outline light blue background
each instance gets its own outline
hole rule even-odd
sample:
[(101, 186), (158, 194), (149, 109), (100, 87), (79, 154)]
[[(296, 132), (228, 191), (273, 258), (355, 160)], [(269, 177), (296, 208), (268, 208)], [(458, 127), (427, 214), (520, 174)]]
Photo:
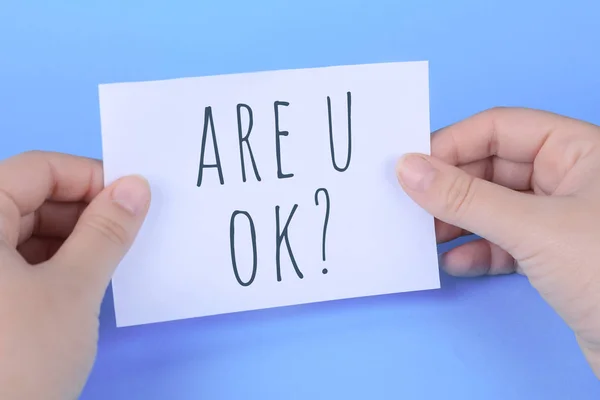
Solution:
[[(123, 1), (39, 2), (3, 0), (0, 6), (0, 159), (34, 147), (101, 158), (97, 85), (101, 83), (328, 65), (413, 60), (430, 60), (432, 129), (436, 129), (494, 105), (513, 105), (543, 108), (600, 124), (600, 3), (594, 0), (546, 1), (509, 0), (289, 1)], [(600, 399), (600, 387), (584, 360), (570, 331), (521, 276), (459, 280), (443, 275), (441, 290), (292, 307), (121, 329), (116, 329), (110, 291), (103, 307), (99, 356), (82, 399), (579, 399)]]

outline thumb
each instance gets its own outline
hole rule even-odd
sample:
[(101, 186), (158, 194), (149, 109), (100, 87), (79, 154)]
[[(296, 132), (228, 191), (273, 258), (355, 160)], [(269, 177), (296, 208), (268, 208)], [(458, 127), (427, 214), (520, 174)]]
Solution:
[(512, 190), (488, 181), (470, 175), (457, 167), (446, 164), (430, 156), (418, 154), (406, 154), (399, 162), (397, 166), (398, 179), (408, 196), (433, 216), (442, 221), (469, 231), (507, 250), (519, 244), (528, 226), (528, 221), (535, 212), (536, 203), (533, 196)]
[(70, 237), (64, 243), (52, 259), (59, 269), (65, 269), (68, 276), (74, 278), (79, 286), (92, 293), (94, 300), (101, 300), (115, 269), (129, 249), (142, 225), (150, 204), (150, 190), (148, 182), (141, 177), (131, 176), (120, 179), (106, 188), (94, 198), (82, 214)]

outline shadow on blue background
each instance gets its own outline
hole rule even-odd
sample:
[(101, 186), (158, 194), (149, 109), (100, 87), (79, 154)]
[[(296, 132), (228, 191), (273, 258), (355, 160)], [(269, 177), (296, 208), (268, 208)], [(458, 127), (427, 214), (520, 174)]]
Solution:
[[(430, 60), (432, 129), (437, 129), (486, 108), (499, 105), (525, 106), (549, 110), (596, 123), (600, 123), (600, 4), (596, 1), (439, 0), (369, 1), (130, 1), (109, 0), (81, 2), (4, 1), (0, 9), (0, 158), (34, 148), (101, 157), (97, 87), (100, 83), (147, 80), (237, 72), (391, 61)], [(110, 291), (102, 308), (99, 356), (82, 399), (600, 399), (600, 388), (579, 351), (571, 332), (521, 276), (456, 280), (444, 275), (441, 290), (331, 302), (116, 329)]]

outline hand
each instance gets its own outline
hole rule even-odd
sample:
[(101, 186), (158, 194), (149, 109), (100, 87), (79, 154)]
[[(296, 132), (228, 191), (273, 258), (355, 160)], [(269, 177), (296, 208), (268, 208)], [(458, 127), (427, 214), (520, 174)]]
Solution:
[(483, 238), (452, 249), (442, 257), (443, 268), (452, 275), (467, 276), (521, 272), (574, 331), (580, 346), (596, 374), (600, 378), (600, 215), (600, 128), (590, 124), (549, 113), (525, 109), (500, 108), (484, 112), (432, 134), (431, 157), (424, 155), (407, 155), (398, 163), (398, 174), (401, 185), (411, 198), (436, 218), (436, 231), (439, 242), (445, 242), (471, 232)]
[(74, 399), (78, 397), (86, 381), (96, 354), (100, 304), (113, 272), (133, 241), (149, 207), (150, 196), (148, 184), (142, 179), (135, 177), (124, 178), (103, 190), (103, 171), (99, 161), (53, 153), (29, 152), (0, 162), (0, 399)]

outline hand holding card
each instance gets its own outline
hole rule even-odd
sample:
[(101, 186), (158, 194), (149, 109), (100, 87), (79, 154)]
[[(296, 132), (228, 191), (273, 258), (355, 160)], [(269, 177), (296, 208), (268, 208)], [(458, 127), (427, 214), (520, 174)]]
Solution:
[(393, 166), (404, 152), (428, 153), (430, 140), (427, 62), (409, 62), (265, 72), (147, 82), (101, 85), (100, 96), (105, 176), (107, 184), (125, 174), (139, 173), (148, 179), (153, 189), (153, 205), (137, 240), (113, 278), (117, 325), (122, 326), (345, 298), (438, 288), (439, 280), (433, 218), (410, 200), (398, 184)]

